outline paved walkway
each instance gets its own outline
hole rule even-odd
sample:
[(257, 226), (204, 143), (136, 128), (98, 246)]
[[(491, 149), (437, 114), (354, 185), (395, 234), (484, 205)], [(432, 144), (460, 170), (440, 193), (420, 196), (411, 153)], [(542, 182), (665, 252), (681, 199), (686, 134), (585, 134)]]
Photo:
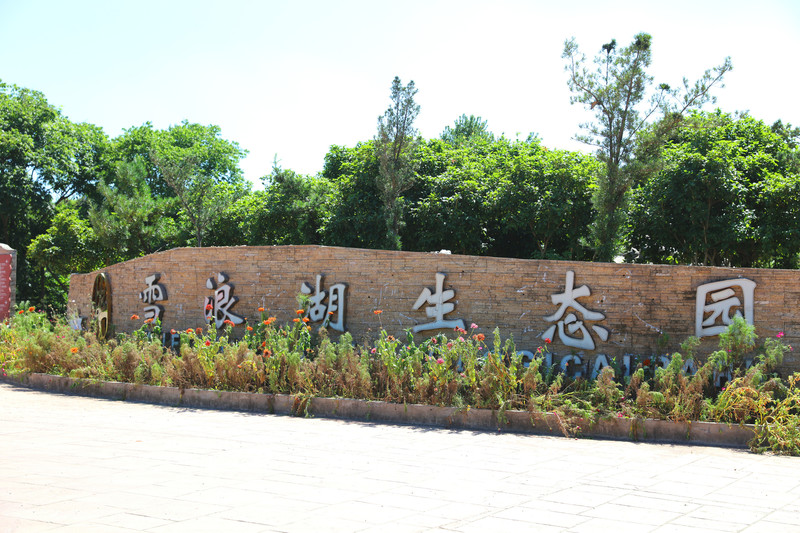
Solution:
[(0, 531), (148, 532), (397, 531), (481, 532), (485, 531), (588, 532), (800, 532), (800, 459), (757, 455), (738, 450), (465, 432), (153, 406), (51, 394), (0, 384)]

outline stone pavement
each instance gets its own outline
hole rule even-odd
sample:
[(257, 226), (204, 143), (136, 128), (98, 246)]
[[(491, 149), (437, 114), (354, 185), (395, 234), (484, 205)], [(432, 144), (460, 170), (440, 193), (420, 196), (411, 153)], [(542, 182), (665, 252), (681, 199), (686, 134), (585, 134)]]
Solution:
[(800, 459), (757, 455), (740, 450), (470, 432), (165, 407), (46, 393), (0, 383), (0, 531), (148, 532), (399, 531), (480, 532), (484, 531), (589, 532), (800, 532)]

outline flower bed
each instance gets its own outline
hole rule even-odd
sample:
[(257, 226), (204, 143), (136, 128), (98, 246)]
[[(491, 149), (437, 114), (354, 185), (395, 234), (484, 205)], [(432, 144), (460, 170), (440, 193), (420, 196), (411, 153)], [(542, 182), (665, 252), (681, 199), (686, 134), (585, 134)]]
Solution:
[[(123, 390), (125, 399), (134, 399), (147, 386), (161, 387), (147, 397), (163, 397), (168, 405), (221, 406), (219, 398), (229, 397), (249, 411), (266, 402), (291, 403), (292, 411), (321, 415), (354, 418), (477, 429), (495, 429), (556, 434), (714, 443), (714, 433), (738, 434), (727, 444), (740, 445), (748, 439), (751, 449), (800, 455), (800, 373), (783, 379), (771, 373), (789, 347), (779, 338), (766, 339), (757, 349), (754, 329), (739, 319), (720, 338), (720, 348), (690, 375), (685, 373), (685, 361), (692, 358), (696, 340), (689, 339), (665, 367), (653, 367), (649, 357), (641, 357), (627, 378), (614, 361), (591, 380), (569, 377), (555, 367), (545, 367), (546, 342), (527, 365), (512, 343), (495, 330), (490, 343), (477, 325), (417, 342), (409, 332), (403, 342), (382, 330), (376, 342), (356, 345), (347, 333), (334, 342), (323, 329), (314, 331), (299, 318), (282, 327), (262, 311), (261, 323), (240, 328), (244, 336), (235, 341), (233, 325), (180, 332), (180, 348), (174, 350), (163, 347), (158, 322), (149, 321), (133, 334), (105, 341), (88, 332), (73, 331), (64, 320), (49, 320), (44, 313), (24, 307), (0, 328), (0, 375), (22, 373), (23, 380), (46, 380), (55, 384), (61, 375), (73, 379), (70, 386), (82, 389)], [(732, 379), (721, 388), (715, 387), (714, 373), (730, 371)], [(743, 368), (752, 354), (754, 364)]]

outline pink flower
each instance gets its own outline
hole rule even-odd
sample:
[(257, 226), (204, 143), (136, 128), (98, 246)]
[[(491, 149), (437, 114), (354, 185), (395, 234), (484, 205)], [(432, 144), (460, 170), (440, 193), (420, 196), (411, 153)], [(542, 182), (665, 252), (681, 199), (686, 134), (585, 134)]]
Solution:
[(377, 350), (375, 349), (377, 348), (372, 348), (370, 353), (375, 354)]
[(446, 346), (448, 347), (446, 348), (451, 348), (453, 347), (453, 343), (452, 342), (448, 342)]
[(442, 364), (444, 364), (444, 360), (442, 358), (438, 358), (436, 362), (441, 365)]
[(778, 332), (776, 336), (777, 338), (781, 338), (784, 337), (784, 332), (780, 331), (782, 332)]
[(470, 327), (472, 329), (477, 329), (478, 327), (478, 325), (474, 323), (472, 323)]

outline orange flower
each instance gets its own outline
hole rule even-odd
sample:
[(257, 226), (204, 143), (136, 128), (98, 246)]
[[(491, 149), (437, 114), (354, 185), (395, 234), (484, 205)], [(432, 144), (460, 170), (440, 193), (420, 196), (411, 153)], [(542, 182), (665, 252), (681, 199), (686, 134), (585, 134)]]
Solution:
[(305, 310), (303, 309), (298, 309), (297, 311), (296, 309), (296, 314), (301, 315), (305, 313)]
[(192, 334), (193, 332), (194, 331), (190, 328), (187, 328), (186, 333), (188, 334)]
[(473, 335), (473, 338), (478, 342), (483, 342), (485, 339), (485, 335), (481, 333)]
[(21, 315), (24, 313), (24, 310), (21, 310), (17, 313)]
[(132, 315), (131, 315), (130, 319), (133, 320), (139, 320), (140, 317), (138, 315), (134, 314)]
[(390, 335), (388, 335), (386, 339), (389, 342), (394, 342), (396, 340), (394, 336)]
[(300, 322), (300, 319), (299, 318), (295, 318), (294, 317), (293, 322)]
[(260, 312), (264, 312), (264, 308), (263, 307), (259, 307), (258, 310)]
[(35, 307), (31, 306), (33, 307), (29, 307), (28, 311), (30, 312), (34, 312), (35, 311)]
[(254, 329), (250, 326), (247, 326), (247, 331), (251, 331)]
[(144, 323), (149, 324), (153, 322), (153, 318), (149, 318), (145, 320)]
[(226, 325), (233, 327), (235, 327), (235, 325), (231, 320), (227, 319), (222, 322)]
[(376, 315), (378, 315), (382, 314), (382, 310), (378, 309), (380, 310), (375, 310), (372, 312)]
[(213, 305), (211, 304), (207, 304), (205, 308), (206, 311), (209, 311), (213, 309)]
[(200, 336), (202, 333), (202, 328), (197, 327), (195, 331), (196, 335)]
[(311, 331), (312, 330), (311, 326), (306, 326), (308, 331)]
[(74, 353), (78, 353), (79, 349), (76, 347), (72, 347), (70, 351), (72, 352), (70, 353), (76, 354)]
[(305, 323), (307, 323), (311, 320), (310, 319), (309, 317), (305, 317), (301, 320)]

